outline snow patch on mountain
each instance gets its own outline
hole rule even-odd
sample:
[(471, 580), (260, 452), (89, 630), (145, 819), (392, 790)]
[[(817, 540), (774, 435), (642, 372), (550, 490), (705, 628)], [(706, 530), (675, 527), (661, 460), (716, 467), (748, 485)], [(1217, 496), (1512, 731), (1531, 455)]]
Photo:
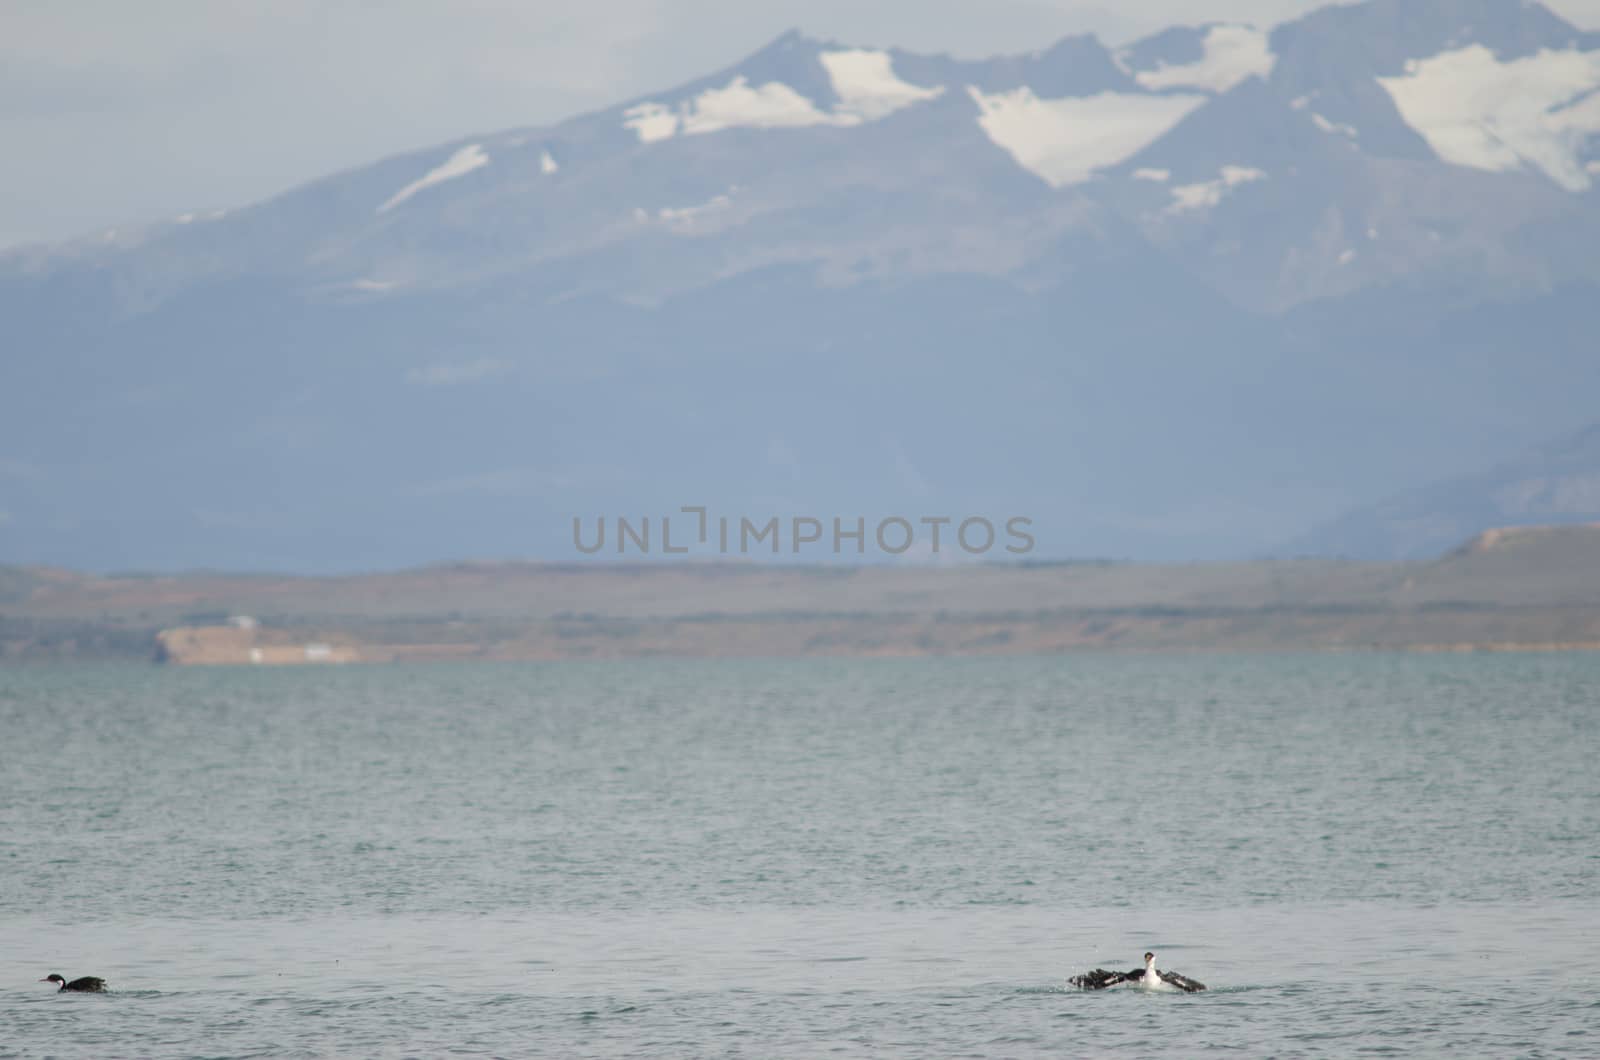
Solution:
[(1311, 112), (1310, 117), (1314, 124), (1325, 133), (1336, 133), (1355, 140), (1359, 134), (1358, 130), (1349, 124), (1333, 122), (1319, 113)]
[(1404, 75), (1378, 78), (1406, 122), (1448, 163), (1492, 171), (1510, 171), (1532, 166), (1568, 191), (1588, 190), (1594, 175), (1581, 159), (1588, 140), (1600, 131), (1600, 51), (1544, 49), (1530, 56), (1502, 61), (1486, 47), (1476, 44), (1407, 63)]
[(548, 175), (556, 173), (560, 167), (549, 151), (547, 149), (541, 153), (540, 162), (539, 161), (541, 173)]
[(911, 105), (939, 97), (945, 91), (943, 86), (924, 88), (901, 80), (894, 72), (891, 57), (887, 52), (861, 49), (822, 53), (818, 58), (828, 73), (833, 89), (840, 101), (834, 113), (838, 120), (854, 115), (858, 121), (875, 121)]
[(464, 175), (490, 163), (490, 158), (483, 150), (481, 144), (474, 143), (457, 150), (442, 164), (429, 171), (420, 178), (400, 189), (378, 208), (376, 212), (384, 213), (399, 205), (426, 188)]
[(783, 82), (768, 82), (752, 89), (745, 77), (739, 75), (726, 88), (708, 90), (695, 97), (690, 107), (679, 116), (681, 131), (687, 135), (709, 133), (737, 127), (774, 128), (799, 127), (828, 123), (828, 116), (809, 99)]
[(719, 194), (706, 202), (696, 205), (677, 208), (662, 208), (658, 210), (657, 217), (661, 222), (680, 228), (692, 227), (695, 222), (707, 216), (728, 209), (732, 204), (732, 192), (737, 189), (730, 189), (729, 193)]
[(791, 128), (824, 125), (847, 127), (878, 120), (913, 104), (936, 98), (943, 93), (944, 87), (923, 88), (897, 78), (888, 52), (856, 49), (820, 53), (818, 58), (828, 75), (839, 104), (826, 112), (813, 101), (783, 82), (771, 81), (753, 87), (745, 75), (737, 75), (725, 87), (708, 89), (674, 106), (654, 101), (642, 102), (623, 111), (624, 126), (633, 130), (641, 142), (653, 142), (679, 135), (703, 134), (731, 128)]
[(636, 133), (640, 142), (649, 143), (670, 138), (676, 134), (679, 122), (677, 115), (667, 105), (656, 102), (644, 102), (624, 110), (623, 125)]
[(1138, 72), (1134, 76), (1138, 84), (1153, 91), (1172, 88), (1198, 88), (1221, 94), (1251, 76), (1267, 77), (1277, 62), (1266, 32), (1244, 25), (1214, 25), (1209, 28), (1202, 42), (1203, 56), (1194, 62), (1171, 65), (1163, 64), (1152, 70)]
[(1220, 203), (1229, 190), (1241, 184), (1266, 179), (1267, 174), (1257, 168), (1232, 165), (1225, 165), (1220, 169), (1218, 178), (1209, 181), (1172, 187), (1171, 192), (1174, 200), (1164, 212), (1170, 214), (1175, 214), (1214, 207)]
[(745, 76), (739, 74), (724, 88), (709, 89), (673, 108), (657, 102), (640, 103), (624, 112), (624, 125), (634, 130), (642, 142), (649, 143), (670, 138), (681, 133), (685, 135), (702, 134), (738, 127), (763, 128), (786, 128), (803, 127), (829, 123), (830, 117), (809, 99), (782, 82), (768, 82), (752, 88)]
[(1056, 188), (1089, 180), (1096, 170), (1119, 164), (1161, 137), (1206, 100), (1205, 96), (1181, 94), (1151, 95), (1105, 92), (1092, 96), (1040, 100), (1028, 86), (990, 95), (971, 85), (967, 90), (980, 109), (979, 124), (991, 140), (1012, 155), (1017, 163)]

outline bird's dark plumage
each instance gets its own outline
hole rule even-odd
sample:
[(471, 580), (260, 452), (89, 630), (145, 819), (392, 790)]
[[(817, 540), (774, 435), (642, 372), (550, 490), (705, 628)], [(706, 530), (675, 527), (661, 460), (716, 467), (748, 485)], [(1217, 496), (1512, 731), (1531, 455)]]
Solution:
[(1111, 971), (1097, 968), (1087, 973), (1071, 977), (1068, 983), (1082, 989), (1101, 989), (1127, 981), (1133, 978), (1143, 976), (1143, 968), (1129, 973)]
[(104, 979), (92, 976), (87, 976), (68, 981), (58, 974), (53, 973), (41, 981), (51, 982), (59, 984), (59, 991), (80, 992), (104, 992), (106, 988), (106, 983)]
[(1173, 972), (1161, 971), (1157, 973), (1164, 982), (1186, 992), (1201, 992), (1207, 989), (1205, 985), (1197, 981)]
[(1158, 982), (1185, 992), (1199, 992), (1207, 989), (1204, 984), (1177, 973), (1159, 970), (1154, 967), (1154, 954), (1146, 953), (1147, 967), (1125, 972), (1117, 972), (1098, 968), (1086, 973), (1071, 977), (1068, 981), (1071, 986), (1087, 990), (1099, 990), (1123, 983), (1150, 986), (1158, 985), (1146, 977), (1154, 976)]

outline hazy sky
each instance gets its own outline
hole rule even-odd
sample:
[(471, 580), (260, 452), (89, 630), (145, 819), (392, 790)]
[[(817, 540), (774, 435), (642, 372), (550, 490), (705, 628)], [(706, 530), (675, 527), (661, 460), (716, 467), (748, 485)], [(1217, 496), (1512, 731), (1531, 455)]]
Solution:
[[(1093, 32), (1116, 44), (1169, 24), (1225, 19), (1267, 25), (1321, 6), (1313, 0), (502, 0), (233, 0), (0, 0), (0, 155), (5, 161), (0, 210), (0, 245), (65, 238), (108, 225), (149, 221), (195, 209), (238, 206), (332, 171), (478, 131), (545, 122), (677, 83), (735, 61), (791, 27), (849, 43), (887, 45), (972, 56), (1037, 48), (1071, 32)], [(1600, 0), (1560, 0), (1547, 4), (1584, 28), (1600, 28)]]

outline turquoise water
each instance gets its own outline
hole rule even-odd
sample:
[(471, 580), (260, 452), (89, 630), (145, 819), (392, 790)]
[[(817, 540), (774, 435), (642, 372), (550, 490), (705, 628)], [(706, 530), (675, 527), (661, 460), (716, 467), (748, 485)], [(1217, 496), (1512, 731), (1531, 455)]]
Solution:
[[(27, 1056), (880, 1056), (1207, 1055), (1600, 1055), (1600, 658), (1587, 656), (1352, 657), (1076, 657), (1049, 659), (575, 664), (192, 671), (128, 666), (0, 669), (0, 1054)], [(1065, 976), (1096, 966), (1133, 968), (1144, 950), (1213, 988), (1197, 996), (1063, 990)], [(53, 972), (107, 977), (107, 995), (58, 995), (35, 979)]]

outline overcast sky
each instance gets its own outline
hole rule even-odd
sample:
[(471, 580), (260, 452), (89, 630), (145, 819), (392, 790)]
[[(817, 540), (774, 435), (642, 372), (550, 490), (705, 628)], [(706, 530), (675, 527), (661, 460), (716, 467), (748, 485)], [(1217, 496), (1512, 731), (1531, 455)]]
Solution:
[[(330, 172), (471, 133), (550, 121), (674, 84), (735, 61), (790, 28), (852, 44), (890, 45), (969, 56), (1034, 49), (1070, 33), (1093, 32), (1115, 45), (1170, 24), (1225, 20), (1271, 25), (1319, 6), (1314, 0), (579, 0), (251, 0), (0, 0), (0, 155), (4, 160), (0, 245), (65, 238), (115, 224), (153, 220), (196, 209), (239, 206)], [(1600, 0), (1559, 0), (1547, 4), (1584, 28), (1600, 28)]]

